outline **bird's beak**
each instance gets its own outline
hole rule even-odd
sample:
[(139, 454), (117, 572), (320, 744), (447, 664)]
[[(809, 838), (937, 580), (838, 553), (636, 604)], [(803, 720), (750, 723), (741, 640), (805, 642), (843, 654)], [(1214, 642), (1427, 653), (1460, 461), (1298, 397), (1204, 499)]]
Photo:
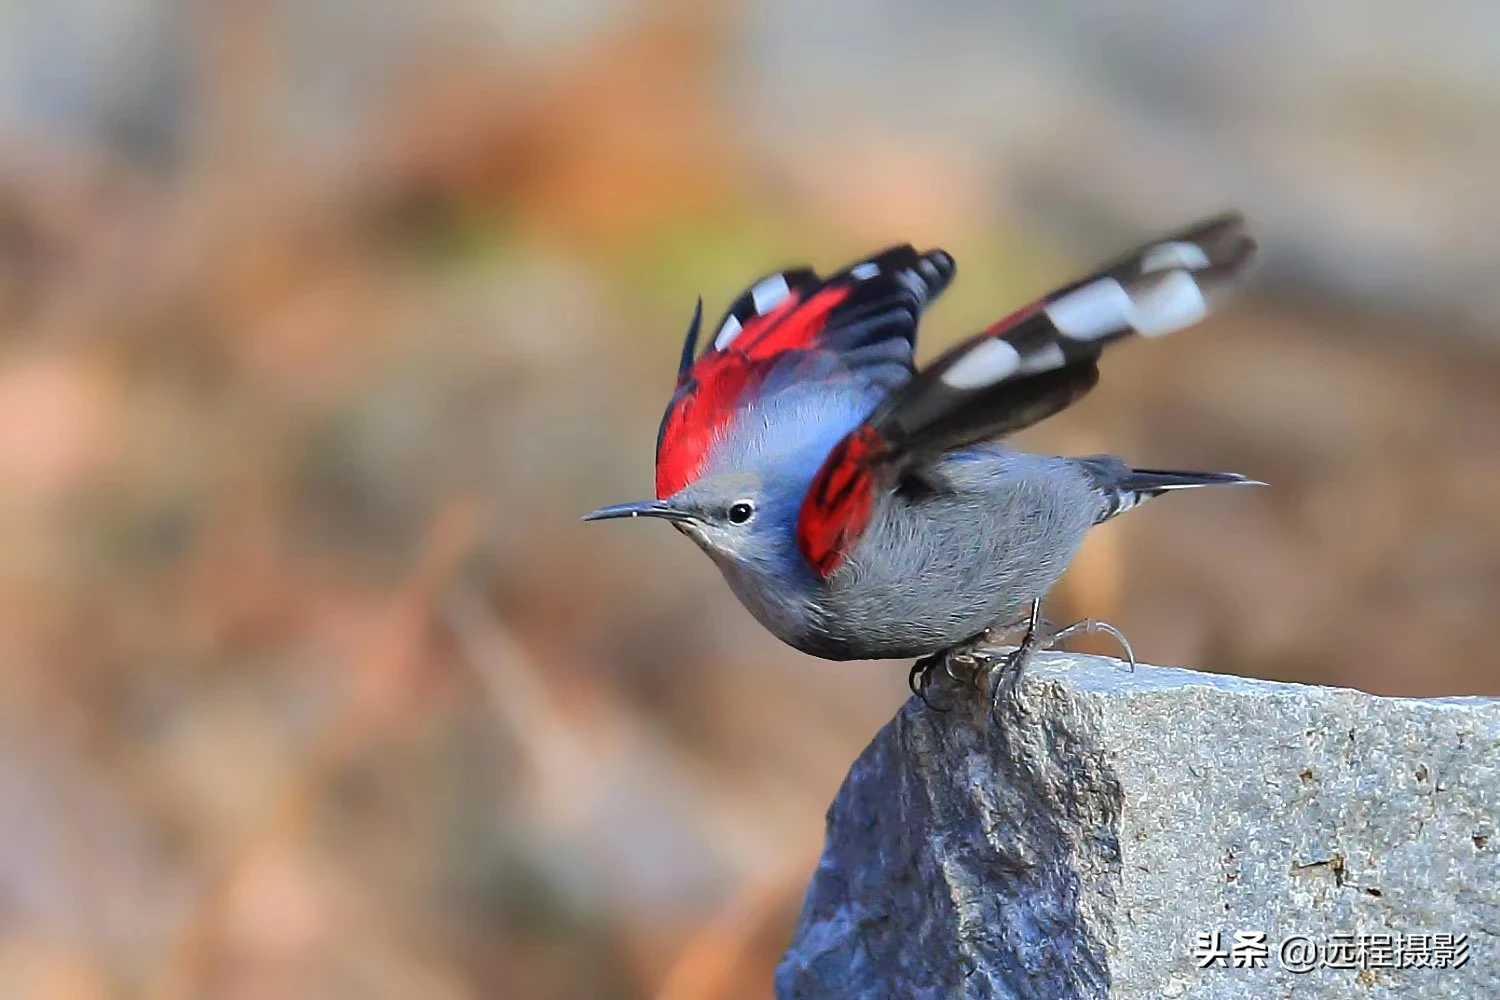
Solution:
[(620, 518), (651, 517), (664, 519), (675, 522), (683, 522), (696, 520), (695, 515), (671, 506), (666, 501), (654, 500), (620, 504), (602, 507), (584, 516), (582, 520), (591, 521)]

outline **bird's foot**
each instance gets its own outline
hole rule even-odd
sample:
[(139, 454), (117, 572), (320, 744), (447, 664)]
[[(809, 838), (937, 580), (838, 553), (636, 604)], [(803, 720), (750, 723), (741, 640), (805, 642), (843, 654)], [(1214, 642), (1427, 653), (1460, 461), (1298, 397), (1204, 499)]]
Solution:
[(1129, 671), (1134, 673), (1137, 663), (1132, 646), (1122, 631), (1109, 622), (1093, 619), (1083, 619), (1064, 627), (1053, 634), (1047, 639), (1043, 648), (1048, 649), (1054, 648), (1069, 639), (1079, 635), (1096, 634), (1106, 634), (1114, 638), (1124, 652)]
[(932, 672), (940, 665), (944, 665), (952, 677), (951, 666), (946, 666), (949, 651), (945, 650), (921, 658), (916, 661), (909, 672), (908, 685), (913, 694), (922, 701), (927, 708), (942, 712), (949, 710), (935, 705), (927, 698), (927, 690), (931, 682)]
[(909, 688), (928, 708), (945, 712), (949, 710), (933, 704), (926, 695), (936, 671), (940, 666), (950, 679), (958, 685), (976, 684), (980, 671), (980, 651), (991, 643), (993, 631), (1005, 631), (1012, 626), (986, 630), (959, 644), (921, 658), (913, 664), (908, 677)]
[[(1015, 625), (990, 629), (961, 644), (917, 660), (909, 672), (908, 682), (910, 689), (929, 708), (944, 712), (949, 710), (935, 705), (926, 697), (934, 671), (941, 666), (953, 681), (977, 684), (983, 675), (988, 679), (988, 696), (992, 717), (997, 718), (1002, 701), (1007, 695), (1013, 695), (1031, 656), (1040, 651), (1050, 650), (1079, 635), (1108, 634), (1117, 641), (1125, 655), (1129, 671), (1134, 672), (1137, 662), (1130, 642), (1121, 630), (1109, 622), (1095, 619), (1084, 619), (1055, 630), (1040, 615), (1040, 601), (1033, 601), (1029, 617)], [(990, 641), (993, 632), (1010, 630), (1022, 626), (1026, 630), (1015, 649), (1011, 650), (985, 672), (981, 666), (979, 653)], [(955, 672), (955, 666), (962, 666), (967, 677)], [(1025, 708), (1018, 700), (1016, 704), (1024, 714)]]

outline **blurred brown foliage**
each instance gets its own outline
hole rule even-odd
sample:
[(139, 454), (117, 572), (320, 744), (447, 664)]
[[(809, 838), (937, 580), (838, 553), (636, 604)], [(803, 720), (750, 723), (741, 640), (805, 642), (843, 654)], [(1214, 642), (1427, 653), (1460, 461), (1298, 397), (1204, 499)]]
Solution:
[[(286, 132), (285, 9), (257, 3), (205, 5), (183, 27), (194, 108), (165, 167), (102, 144), (8, 143), (0, 151), (0, 760), (0, 981), (19, 996), (764, 996), (819, 847), (823, 809), (848, 763), (903, 697), (904, 664), (821, 664), (779, 647), (737, 607), (708, 562), (667, 531), (578, 525), (582, 510), (649, 491), (652, 438), (693, 294), (723, 304), (753, 274), (804, 256), (825, 267), (896, 239), (950, 245), (966, 272), (929, 325), (927, 353), (1060, 279), (1078, 263), (1018, 214), (999, 174), (870, 121), (851, 124), (839, 163), (820, 144), (761, 153), (734, 113), (736, 16), (679, 6), (587, 33), (570, 45), (506, 48), (453, 37), (410, 53), (337, 154), (313, 157)], [(1500, 598), (1500, 359), (1486, 341), (1410, 335), (1420, 316), (1365, 312), (1267, 284), (1241, 310), (1173, 343), (1120, 352), (1091, 400), (1025, 438), (1033, 448), (1122, 452), (1145, 463), (1235, 469), (1273, 482), (1262, 494), (1166, 501), (1099, 535), (1057, 596), (1054, 618), (1084, 612), (1121, 623), (1146, 660), (1400, 693), (1500, 693), (1488, 612)]]

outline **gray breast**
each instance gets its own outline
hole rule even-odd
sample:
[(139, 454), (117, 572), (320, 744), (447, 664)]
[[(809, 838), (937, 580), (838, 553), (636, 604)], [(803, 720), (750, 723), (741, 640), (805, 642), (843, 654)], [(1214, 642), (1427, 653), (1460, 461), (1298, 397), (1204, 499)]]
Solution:
[(987, 444), (946, 458), (936, 469), (944, 488), (932, 492), (896, 493), (880, 499), (868, 530), (846, 564), (831, 578), (819, 603), (821, 629), (827, 642), (851, 657), (906, 657), (926, 654), (959, 643), (991, 626), (1021, 619), (1033, 599), (1043, 597), (1067, 567), (1092, 522), (1099, 502), (1086, 478), (1067, 460), (1024, 454)]

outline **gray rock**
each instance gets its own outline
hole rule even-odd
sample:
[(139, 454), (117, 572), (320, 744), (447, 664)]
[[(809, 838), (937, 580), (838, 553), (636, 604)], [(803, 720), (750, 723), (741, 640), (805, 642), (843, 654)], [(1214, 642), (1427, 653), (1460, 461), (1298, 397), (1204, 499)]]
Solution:
[[(946, 714), (909, 702), (855, 763), (829, 812), (826, 848), (775, 983), (779, 997), (1365, 997), (1500, 998), (1500, 700), (1470, 698), (1414, 700), (1144, 666), (1132, 675), (1111, 659), (1049, 654), (1036, 659), (991, 721), (978, 693), (944, 679), (930, 697)], [(1263, 967), (1200, 967), (1199, 934), (1230, 952), (1237, 932), (1266, 935)], [(1446, 958), (1445, 941), (1417, 935), (1466, 935), (1467, 959), (1459, 968), (1396, 968), (1386, 940), (1412, 958)], [(1319, 950), (1310, 971), (1293, 971), (1308, 943)]]

